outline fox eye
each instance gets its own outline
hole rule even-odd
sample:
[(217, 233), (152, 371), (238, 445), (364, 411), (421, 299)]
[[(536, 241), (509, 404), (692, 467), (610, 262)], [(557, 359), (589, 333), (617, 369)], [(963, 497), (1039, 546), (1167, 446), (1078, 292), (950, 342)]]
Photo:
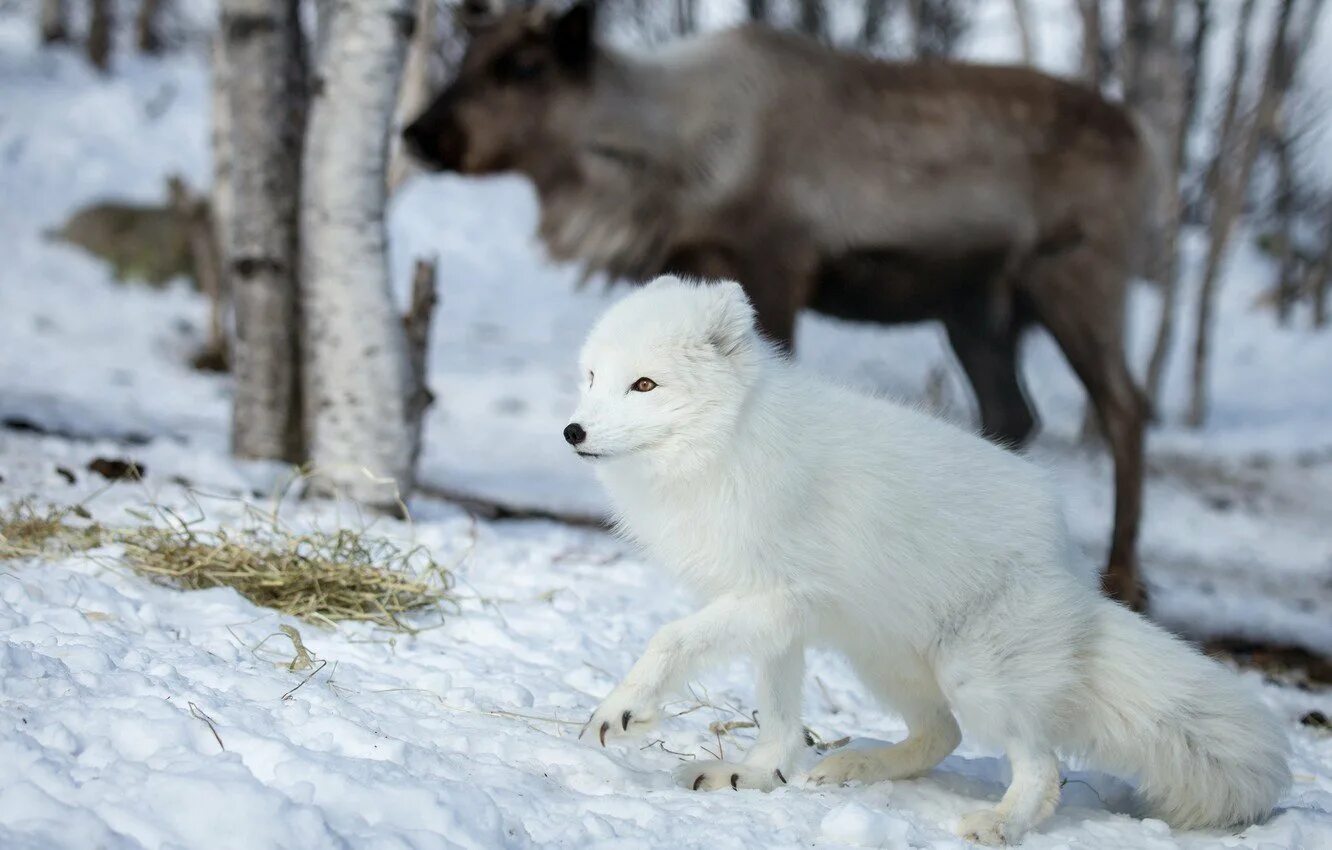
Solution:
[(595, 378), (595, 373), (589, 370), (588, 375), (588, 386), (589, 388), (593, 386)]
[(649, 378), (645, 377), (640, 377), (629, 387), (633, 391), (643, 393), (648, 392), (654, 389), (658, 386), (656, 382)]

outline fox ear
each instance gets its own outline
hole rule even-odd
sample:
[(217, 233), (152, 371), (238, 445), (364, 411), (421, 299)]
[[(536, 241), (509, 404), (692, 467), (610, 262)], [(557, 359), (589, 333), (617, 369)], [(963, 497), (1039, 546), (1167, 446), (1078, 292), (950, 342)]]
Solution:
[(755, 330), (755, 310), (740, 284), (733, 282), (724, 282), (710, 286), (714, 293), (713, 320), (708, 336), (709, 342), (724, 356), (730, 357), (742, 351), (752, 340)]

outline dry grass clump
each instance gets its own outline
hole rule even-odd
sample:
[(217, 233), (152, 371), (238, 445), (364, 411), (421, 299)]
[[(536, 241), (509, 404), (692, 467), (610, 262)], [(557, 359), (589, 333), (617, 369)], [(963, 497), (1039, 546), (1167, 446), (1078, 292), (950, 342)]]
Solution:
[(272, 520), (253, 517), (239, 529), (206, 529), (171, 512), (160, 509), (161, 524), (146, 525), (118, 533), (115, 539), (124, 545), (126, 563), (138, 573), (183, 589), (233, 588), (252, 602), (310, 622), (331, 625), (338, 621), (362, 621), (400, 632), (420, 631), (403, 620), (406, 615), (451, 603), (452, 576), (421, 547), (403, 549), (393, 542), (346, 528), (333, 532), (295, 533)]
[[(105, 530), (96, 523), (86, 522), (91, 516), (81, 505), (65, 506), (48, 505), (44, 508), (38, 508), (33, 501), (25, 499), (11, 504), (0, 513), (0, 560), (57, 553), (67, 553), (95, 548), (105, 540)], [(70, 522), (70, 517), (78, 517), (85, 522)]]

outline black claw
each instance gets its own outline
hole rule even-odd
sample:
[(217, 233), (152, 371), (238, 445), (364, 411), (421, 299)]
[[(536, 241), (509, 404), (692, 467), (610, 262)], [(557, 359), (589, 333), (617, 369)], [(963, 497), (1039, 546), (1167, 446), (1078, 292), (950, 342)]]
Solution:
[(625, 710), (622, 715), (622, 728), (626, 731), (631, 718), (631, 711)]
[(701, 774), (697, 776), (692, 786), (692, 790), (698, 790), (700, 786), (704, 780), (705, 776)]
[(787, 784), (787, 781), (780, 769), (775, 769), (775, 775), (783, 784)]
[(610, 725), (609, 722), (603, 722), (600, 728), (599, 736), (601, 744), (604, 748), (606, 735)]
[(738, 773), (733, 773), (730, 779), (730, 783), (733, 790), (738, 790)]

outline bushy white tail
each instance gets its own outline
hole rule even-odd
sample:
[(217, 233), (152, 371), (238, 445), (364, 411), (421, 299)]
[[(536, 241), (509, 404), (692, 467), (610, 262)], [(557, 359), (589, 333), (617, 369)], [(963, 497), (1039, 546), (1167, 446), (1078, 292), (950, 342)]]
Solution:
[(1276, 719), (1229, 670), (1148, 621), (1114, 603), (1104, 602), (1098, 613), (1098, 632), (1088, 660), (1090, 697), (1073, 723), (1071, 749), (1081, 752), (1097, 766), (1135, 781), (1152, 814), (1179, 828), (1216, 828), (1246, 825), (1266, 816), (1289, 786), (1288, 742)]

